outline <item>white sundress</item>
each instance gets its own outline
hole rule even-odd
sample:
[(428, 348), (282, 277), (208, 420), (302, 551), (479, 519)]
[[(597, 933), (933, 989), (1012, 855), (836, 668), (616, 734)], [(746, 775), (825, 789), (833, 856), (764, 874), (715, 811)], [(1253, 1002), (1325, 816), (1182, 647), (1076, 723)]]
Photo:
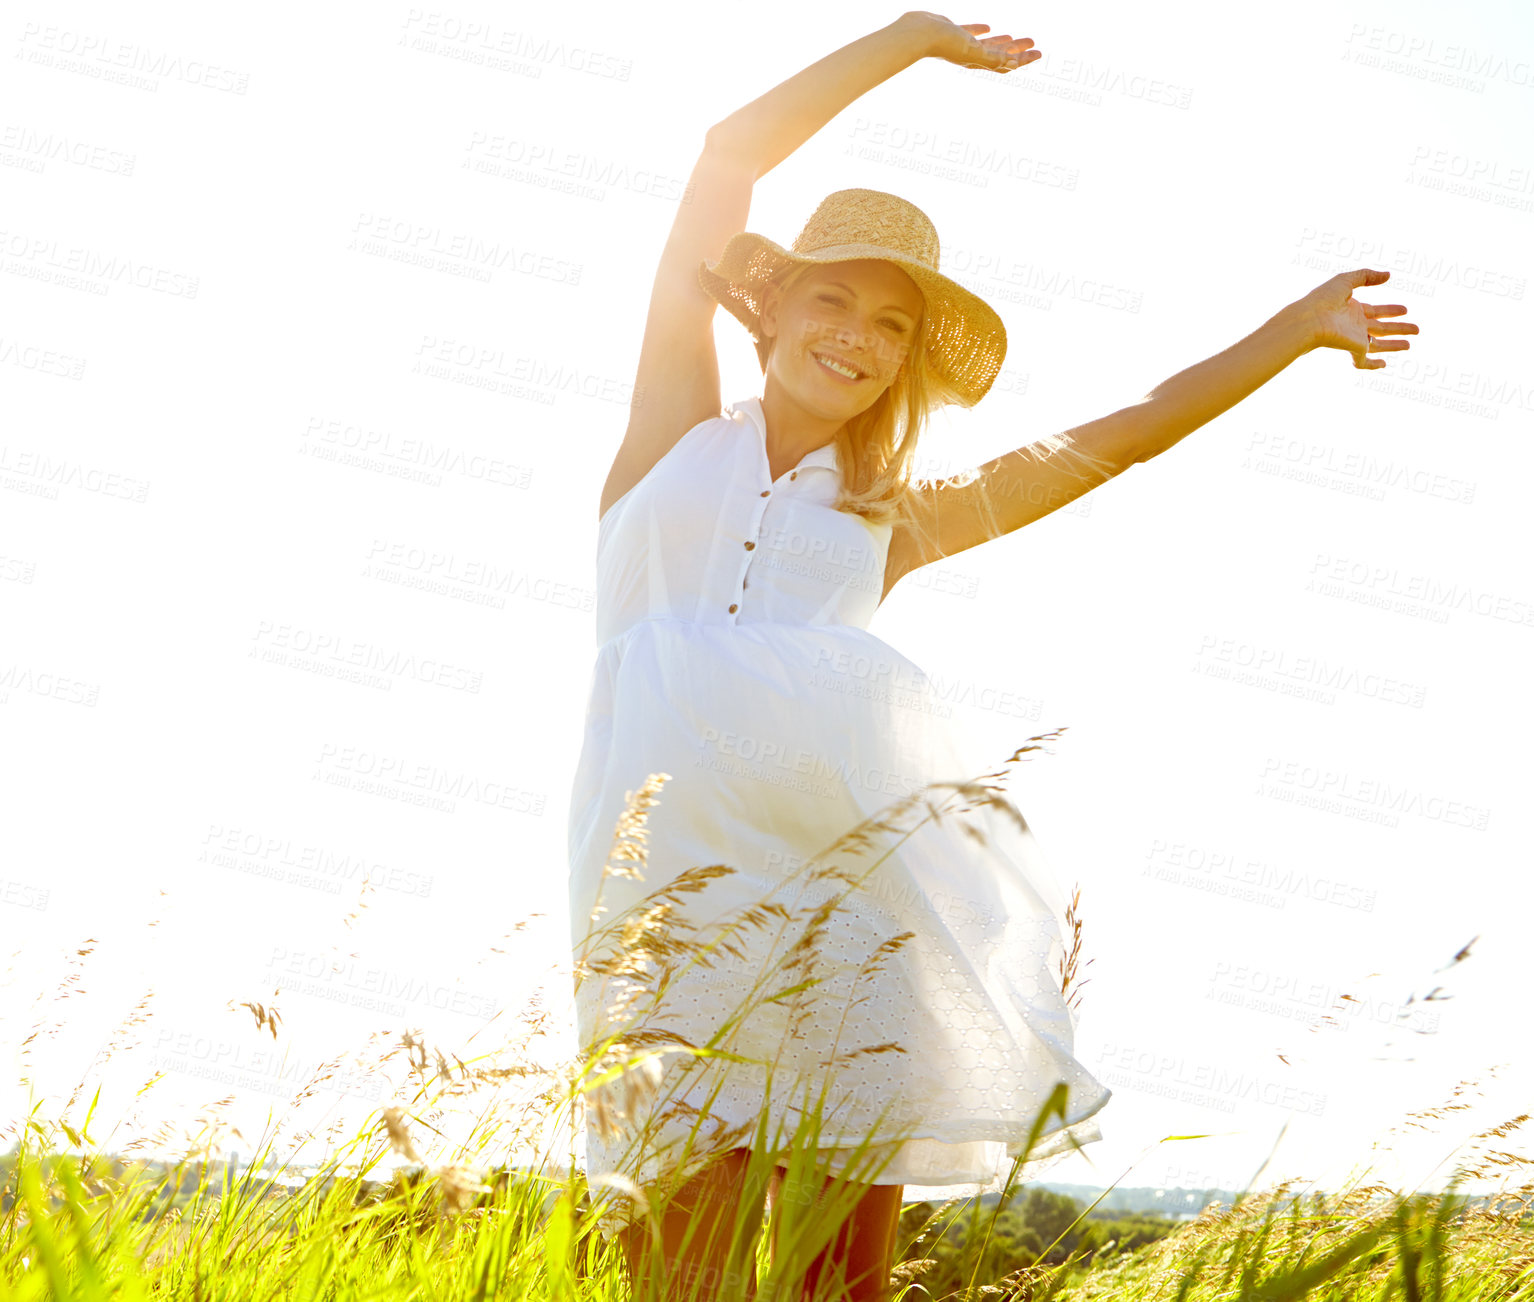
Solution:
[[(1073, 1056), (1075, 1013), (1060, 992), (1066, 901), (1022, 816), (986, 806), (922, 822), (910, 836), (877, 839), (871, 851), (820, 856), (839, 836), (930, 782), (972, 782), (1007, 758), (973, 764), (921, 669), (866, 629), (880, 602), (891, 528), (833, 508), (841, 477), (834, 443), (813, 450), (773, 482), (760, 397), (748, 399), (693, 427), (599, 521), (595, 667), (568, 818), (572, 952), (590, 952), (591, 914), (600, 884), (603, 926), (688, 868), (724, 864), (736, 870), (683, 897), (685, 919), (706, 937), (709, 924), (769, 897), (801, 911), (848, 889), (833, 879), (805, 885), (806, 865), (834, 862), (865, 876), (823, 925), (813, 998), (827, 1001), (789, 1037), (792, 1000), (760, 1003), (723, 1048), (752, 1060), (777, 1062), (771, 1115), (791, 1133), (801, 1096), (784, 1089), (790, 1081), (826, 1080), (825, 1063), (838, 1054), (819, 1145), (835, 1170), (885, 1113), (875, 1137), (891, 1158), (874, 1183), (906, 1185), (906, 1200), (974, 1195), (1000, 1188), (1051, 1091), (1067, 1086), (1066, 1123), (1051, 1117), (1024, 1170), (1034, 1174), (1053, 1157), (1101, 1137), (1094, 1119), (1111, 1095)], [(738, 1005), (769, 953), (782, 956), (803, 925), (772, 941), (767, 927), (734, 934), (751, 961), (720, 955), (677, 976), (649, 1023), (702, 1047)], [(697, 1169), (678, 1154), (696, 1118), (683, 1110), (657, 1126), (655, 1106), (606, 1129), (584, 1108), (587, 1176), (615, 1171), (642, 1185)], [(717, 1086), (701, 1135), (753, 1124), (763, 1105), (765, 1073), (754, 1065), (693, 1062), (667, 1053), (661, 1095), (701, 1107)], [(603, 874), (627, 797), (655, 773), (670, 774), (647, 817), (643, 879)], [(618, 1025), (607, 1013), (619, 983), (587, 976), (575, 990), (580, 1045)], [(873, 974), (856, 975), (878, 944), (909, 931)], [(619, 1196), (599, 1226), (608, 1235), (632, 1213), (628, 1199)], [(849, 1051), (893, 1043), (905, 1049), (858, 1055)]]

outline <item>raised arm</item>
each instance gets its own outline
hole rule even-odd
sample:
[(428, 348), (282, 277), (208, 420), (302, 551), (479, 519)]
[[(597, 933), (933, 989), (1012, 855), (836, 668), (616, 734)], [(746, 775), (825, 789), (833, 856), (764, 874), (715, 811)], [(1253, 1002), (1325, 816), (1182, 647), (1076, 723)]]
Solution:
[(1405, 305), (1372, 306), (1351, 299), (1354, 288), (1383, 284), (1390, 272), (1361, 269), (1338, 274), (1277, 313), (1256, 330), (1228, 348), (1168, 378), (1137, 403), (1083, 425), (1017, 449), (984, 464), (971, 476), (933, 485), (916, 494), (917, 519), (935, 545), (920, 543), (914, 531), (902, 530), (892, 537), (885, 591), (913, 569), (1013, 531), (1065, 505), (1132, 466), (1157, 456), (1255, 391), (1303, 354), (1322, 346), (1351, 352), (1356, 368), (1377, 369), (1385, 365), (1383, 358), (1369, 358), (1369, 352), (1408, 349), (1407, 340), (1381, 338), (1388, 334), (1420, 333), (1415, 323), (1383, 320), (1407, 312)]
[(710, 138), (727, 147), (732, 154), (753, 164), (759, 177), (772, 169), (863, 94), (923, 58), (935, 57), (964, 66), (1006, 72), (1041, 58), (1030, 38), (1013, 39), (1010, 35), (986, 36), (987, 24), (955, 24), (936, 14), (911, 10), (890, 24), (831, 53), (722, 120), (710, 131)]
[(986, 24), (955, 25), (936, 15), (914, 11), (824, 57), (709, 128), (661, 257), (648, 310), (626, 432), (601, 493), (599, 517), (639, 482), (691, 427), (720, 413), (721, 394), (712, 323), (718, 303), (697, 284), (698, 265), (719, 256), (729, 238), (746, 227), (753, 184), (863, 93), (929, 55), (967, 66), (1006, 72), (1038, 59), (1032, 40), (981, 36)]

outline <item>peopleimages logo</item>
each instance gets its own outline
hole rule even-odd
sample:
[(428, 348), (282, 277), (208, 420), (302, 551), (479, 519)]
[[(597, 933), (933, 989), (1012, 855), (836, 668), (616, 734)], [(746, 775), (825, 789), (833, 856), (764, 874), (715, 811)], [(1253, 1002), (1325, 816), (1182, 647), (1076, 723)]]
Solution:
[(1102, 1048), (1094, 1074), (1103, 1084), (1173, 1098), (1231, 1114), (1240, 1103), (1255, 1103), (1319, 1117), (1324, 1114), (1328, 1097), (1297, 1085), (1216, 1064), (1191, 1061), (1177, 1054), (1109, 1043)]
[(431, 894), (434, 877), (396, 865), (391, 865), (356, 850), (341, 850), (254, 828), (234, 827), (211, 823), (204, 837), (198, 862), (338, 894), (348, 885), (365, 883), (374, 888), (426, 899)]
[(451, 813), (456, 801), (465, 800), (485, 806), (542, 816), (546, 809), (547, 793), (520, 788), (513, 784), (385, 752), (327, 741), (321, 744), (315, 777), (331, 785), (362, 792), (406, 799), (411, 803), (434, 802), (432, 806)]
[(623, 82), (630, 80), (633, 62), (583, 45), (572, 45), (558, 39), (521, 30), (510, 30), (473, 18), (463, 18), (436, 8), (411, 7), (408, 11), (398, 45), (524, 75), (540, 76), (544, 67), (557, 66), (572, 72)]
[(1291, 261), (1320, 270), (1342, 265), (1367, 265), (1391, 271), (1390, 292), (1409, 292), (1433, 296), (1439, 286), (1449, 282), (1467, 290), (1522, 301), (1526, 292), (1527, 278), (1488, 268), (1475, 261), (1463, 261), (1454, 253), (1433, 253), (1345, 232), (1307, 225), (1296, 242), (1301, 249)]
[(1342, 58), (1358, 64), (1402, 73), (1448, 86), (1483, 93), (1488, 80), (1496, 80), (1519, 87), (1534, 87), (1534, 63), (1527, 59), (1416, 33), (1393, 30), (1384, 26), (1353, 23), (1348, 35)]
[(488, 1020), (497, 1014), (499, 1002), (489, 995), (441, 983), (419, 972), (347, 962), (335, 963), (330, 955), (275, 946), (267, 966), (276, 975), (281, 989), (375, 1011), (405, 1016), (411, 1003)]
[(990, 178), (1003, 175), (1011, 179), (1074, 191), (1079, 181), (1079, 169), (1013, 151), (993, 142), (975, 142), (947, 136), (928, 129), (858, 117), (850, 132), (853, 141), (847, 151), (870, 161), (879, 161), (935, 176), (985, 186)]
[(17, 57), (33, 64), (73, 72), (151, 92), (159, 90), (158, 78), (244, 96), (248, 88), (249, 73), (226, 68), (210, 61), (117, 40), (113, 37), (28, 21), (23, 25)]
[(274, 663), (333, 670), (341, 668), (375, 672), (387, 683), (408, 680), (436, 687), (479, 694), (484, 673), (457, 666), (437, 658), (350, 637), (342, 633), (260, 618), (249, 657)]
[(1270, 756), (1262, 763), (1257, 794), (1371, 821), (1393, 819), (1389, 826), (1397, 826), (1400, 815), (1414, 815), (1426, 820), (1481, 831), (1488, 828), (1490, 809), (1450, 799), (1374, 776), (1355, 774), (1347, 770)]
[(1450, 613), (1461, 610), (1519, 627), (1534, 627), (1534, 600), (1523, 600), (1482, 587), (1472, 579), (1442, 580), (1432, 575), (1404, 573), (1395, 565), (1318, 551), (1311, 566), (1306, 591), (1387, 606), (1397, 602), (1406, 614), (1417, 608), (1431, 613), (1437, 622), (1446, 622)]
[(377, 1073), (343, 1069), (338, 1063), (292, 1057), (290, 1051), (227, 1040), (193, 1032), (163, 1027), (154, 1038), (149, 1066), (152, 1071), (174, 1072), (250, 1093), (286, 1098), (312, 1085), (316, 1089), (378, 1101), (391, 1084)]
[(1291, 897), (1369, 912), (1375, 908), (1377, 891), (1325, 875), (1315, 875), (1223, 849), (1215, 849), (1159, 838), (1152, 841), (1143, 874), (1151, 879), (1190, 887), (1239, 900), (1281, 909)]

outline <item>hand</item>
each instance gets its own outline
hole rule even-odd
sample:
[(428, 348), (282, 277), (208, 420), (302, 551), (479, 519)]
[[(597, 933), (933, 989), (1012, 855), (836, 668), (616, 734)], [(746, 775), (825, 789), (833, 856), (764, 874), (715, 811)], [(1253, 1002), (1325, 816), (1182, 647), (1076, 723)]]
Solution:
[(1312, 347), (1331, 347), (1349, 351), (1353, 356), (1353, 365), (1359, 369), (1379, 369), (1386, 365), (1385, 359), (1368, 357), (1369, 351), (1397, 351), (1409, 348), (1408, 340), (1385, 339), (1378, 336), (1403, 333), (1420, 334), (1418, 326), (1407, 321), (1385, 322), (1379, 318), (1397, 316), (1407, 311), (1404, 305), (1375, 306), (1354, 301), (1350, 295), (1355, 287), (1381, 285), (1390, 275), (1389, 271), (1359, 269), (1338, 274), (1307, 294), (1296, 305), (1309, 320), (1312, 332)]
[(1008, 35), (981, 37), (980, 33), (989, 31), (989, 25), (982, 23), (956, 24), (941, 15), (923, 11), (909, 11), (898, 20), (898, 24), (920, 32), (926, 44), (926, 54), (966, 67), (992, 70), (1005, 73), (1043, 57), (1031, 38), (1013, 38)]

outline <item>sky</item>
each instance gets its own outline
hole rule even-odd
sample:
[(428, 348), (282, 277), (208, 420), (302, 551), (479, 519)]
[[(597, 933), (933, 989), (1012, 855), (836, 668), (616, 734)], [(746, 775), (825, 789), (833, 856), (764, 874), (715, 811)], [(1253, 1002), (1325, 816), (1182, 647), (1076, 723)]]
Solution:
[[(227, 1095), (245, 1144), (292, 1079), (346, 1047), (409, 1030), (467, 1053), (514, 1035), (531, 1008), (557, 1016), (566, 951), (565, 820), (594, 656), (596, 500), (623, 433), (654, 268), (707, 127), (805, 66), (899, 15), (878, 6), (590, 6), (536, 10), (456, 3), (445, 7), (25, 6), (12, 10), (0, 107), (0, 357), (6, 392), (0, 450), (0, 1026), (4, 1125), (37, 1101), (52, 1116), (83, 1080), (122, 1140)], [(948, 16), (1034, 39), (1044, 58), (1004, 77), (926, 59), (851, 104), (756, 186), (748, 226), (787, 246), (824, 194), (850, 185), (894, 191), (938, 226), (943, 270), (994, 304), (1009, 330), (1007, 361), (987, 401), (933, 421), (931, 464), (957, 470), (1130, 404), (1345, 269), (1390, 270), (1360, 301), (1405, 304), (1422, 333), (1378, 371), (1318, 349), (1176, 446), (1031, 526), (903, 579), (870, 628), (954, 691), (954, 724), (998, 763), (1031, 736), (1062, 730), (1011, 787), (1062, 884), (1080, 888), (1087, 958), (1076, 1055), (1113, 1090), (1098, 1143), (1051, 1174), (1064, 1181), (1241, 1188), (1257, 1175), (1334, 1184), (1367, 1166), (1407, 1188), (1440, 1179), (1469, 1135), (1525, 1110), (1534, 1082), (1527, 1019), (1529, 657), (1534, 635), (1527, 492), (1534, 455), (1528, 290), (1534, 229), (1534, 19), (1525, 5), (1291, 5), (1281, 26), (1240, 5), (1051, 5)], [(722, 311), (715, 322), (726, 402), (761, 393), (749, 337)], [(312, 1106), (343, 1122), (390, 1102), (391, 1081), (343, 1074)], [(1472, 1105), (1433, 1122), (1411, 1118), (1452, 1098)]]

